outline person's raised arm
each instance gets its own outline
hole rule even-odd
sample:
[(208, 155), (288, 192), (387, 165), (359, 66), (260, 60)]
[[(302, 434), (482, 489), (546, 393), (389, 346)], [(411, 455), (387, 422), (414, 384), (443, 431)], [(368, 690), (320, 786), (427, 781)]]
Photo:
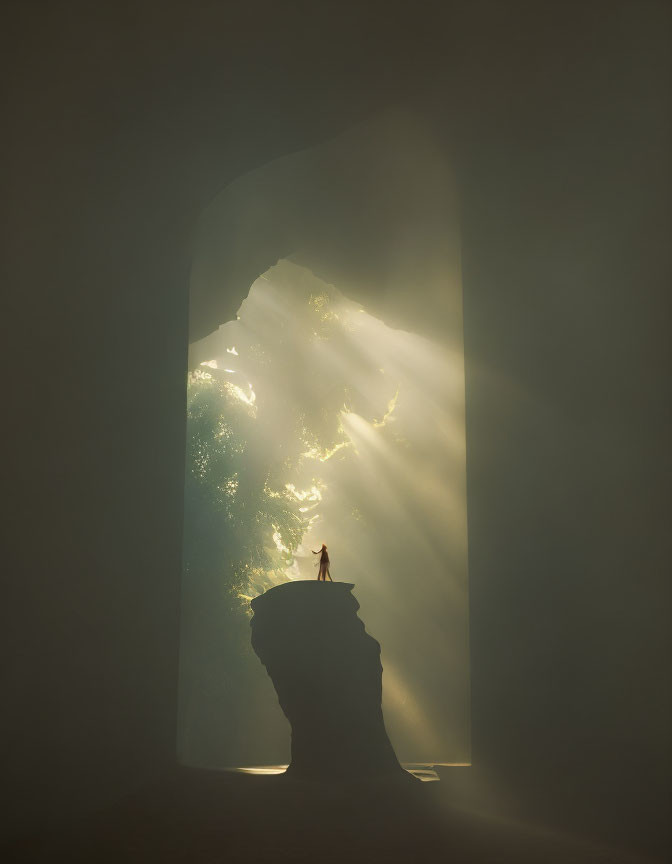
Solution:
[(312, 550), (311, 549), (313, 555), (314, 554), (320, 554), (320, 552), (321, 550), (316, 551)]

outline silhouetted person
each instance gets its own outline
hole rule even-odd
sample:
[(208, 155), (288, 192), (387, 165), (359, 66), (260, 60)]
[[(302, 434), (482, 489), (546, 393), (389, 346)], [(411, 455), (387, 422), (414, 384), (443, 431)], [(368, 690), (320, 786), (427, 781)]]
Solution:
[(325, 581), (328, 576), (329, 581), (333, 581), (330, 575), (329, 568), (330, 561), (326, 545), (322, 543), (321, 549), (317, 551), (311, 550), (314, 554), (320, 554), (319, 570), (317, 580), (320, 581)]

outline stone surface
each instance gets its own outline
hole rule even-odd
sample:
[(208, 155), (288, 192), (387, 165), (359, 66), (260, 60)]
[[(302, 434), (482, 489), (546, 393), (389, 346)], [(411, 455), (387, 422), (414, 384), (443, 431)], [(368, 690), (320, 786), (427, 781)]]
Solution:
[(280, 704), (292, 727), (291, 763), (287, 772), (292, 776), (321, 779), (361, 776), (369, 778), (387, 775), (407, 776), (399, 764), (385, 729), (381, 705), (382, 689), (382, 669), (379, 643), (369, 635), (357, 614), (359, 605), (352, 593), (353, 584), (336, 582), (298, 581), (277, 586), (252, 601), (252, 644), (273, 682)]

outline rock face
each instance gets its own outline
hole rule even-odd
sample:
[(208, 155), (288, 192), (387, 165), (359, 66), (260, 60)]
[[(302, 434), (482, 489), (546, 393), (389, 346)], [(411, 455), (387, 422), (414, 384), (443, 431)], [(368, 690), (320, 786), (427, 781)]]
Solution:
[(379, 644), (368, 634), (357, 614), (359, 604), (351, 592), (354, 585), (340, 582), (296, 581), (275, 587), (252, 601), (252, 645), (272, 680), (282, 708), (292, 727), (291, 763), (287, 773), (299, 777), (327, 779), (407, 775), (400, 766), (386, 732), (382, 712), (382, 670)]

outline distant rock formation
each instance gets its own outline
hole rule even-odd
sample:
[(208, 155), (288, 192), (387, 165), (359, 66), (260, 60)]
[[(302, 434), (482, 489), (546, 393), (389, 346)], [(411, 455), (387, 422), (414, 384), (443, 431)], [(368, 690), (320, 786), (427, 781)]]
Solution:
[(359, 604), (351, 592), (353, 584), (336, 582), (296, 581), (276, 586), (252, 601), (252, 645), (272, 680), (282, 708), (292, 727), (291, 762), (287, 773), (293, 776), (318, 779), (341, 779), (390, 775), (410, 777), (400, 766), (386, 732), (382, 712), (382, 672), (379, 643), (368, 634), (357, 614)]

